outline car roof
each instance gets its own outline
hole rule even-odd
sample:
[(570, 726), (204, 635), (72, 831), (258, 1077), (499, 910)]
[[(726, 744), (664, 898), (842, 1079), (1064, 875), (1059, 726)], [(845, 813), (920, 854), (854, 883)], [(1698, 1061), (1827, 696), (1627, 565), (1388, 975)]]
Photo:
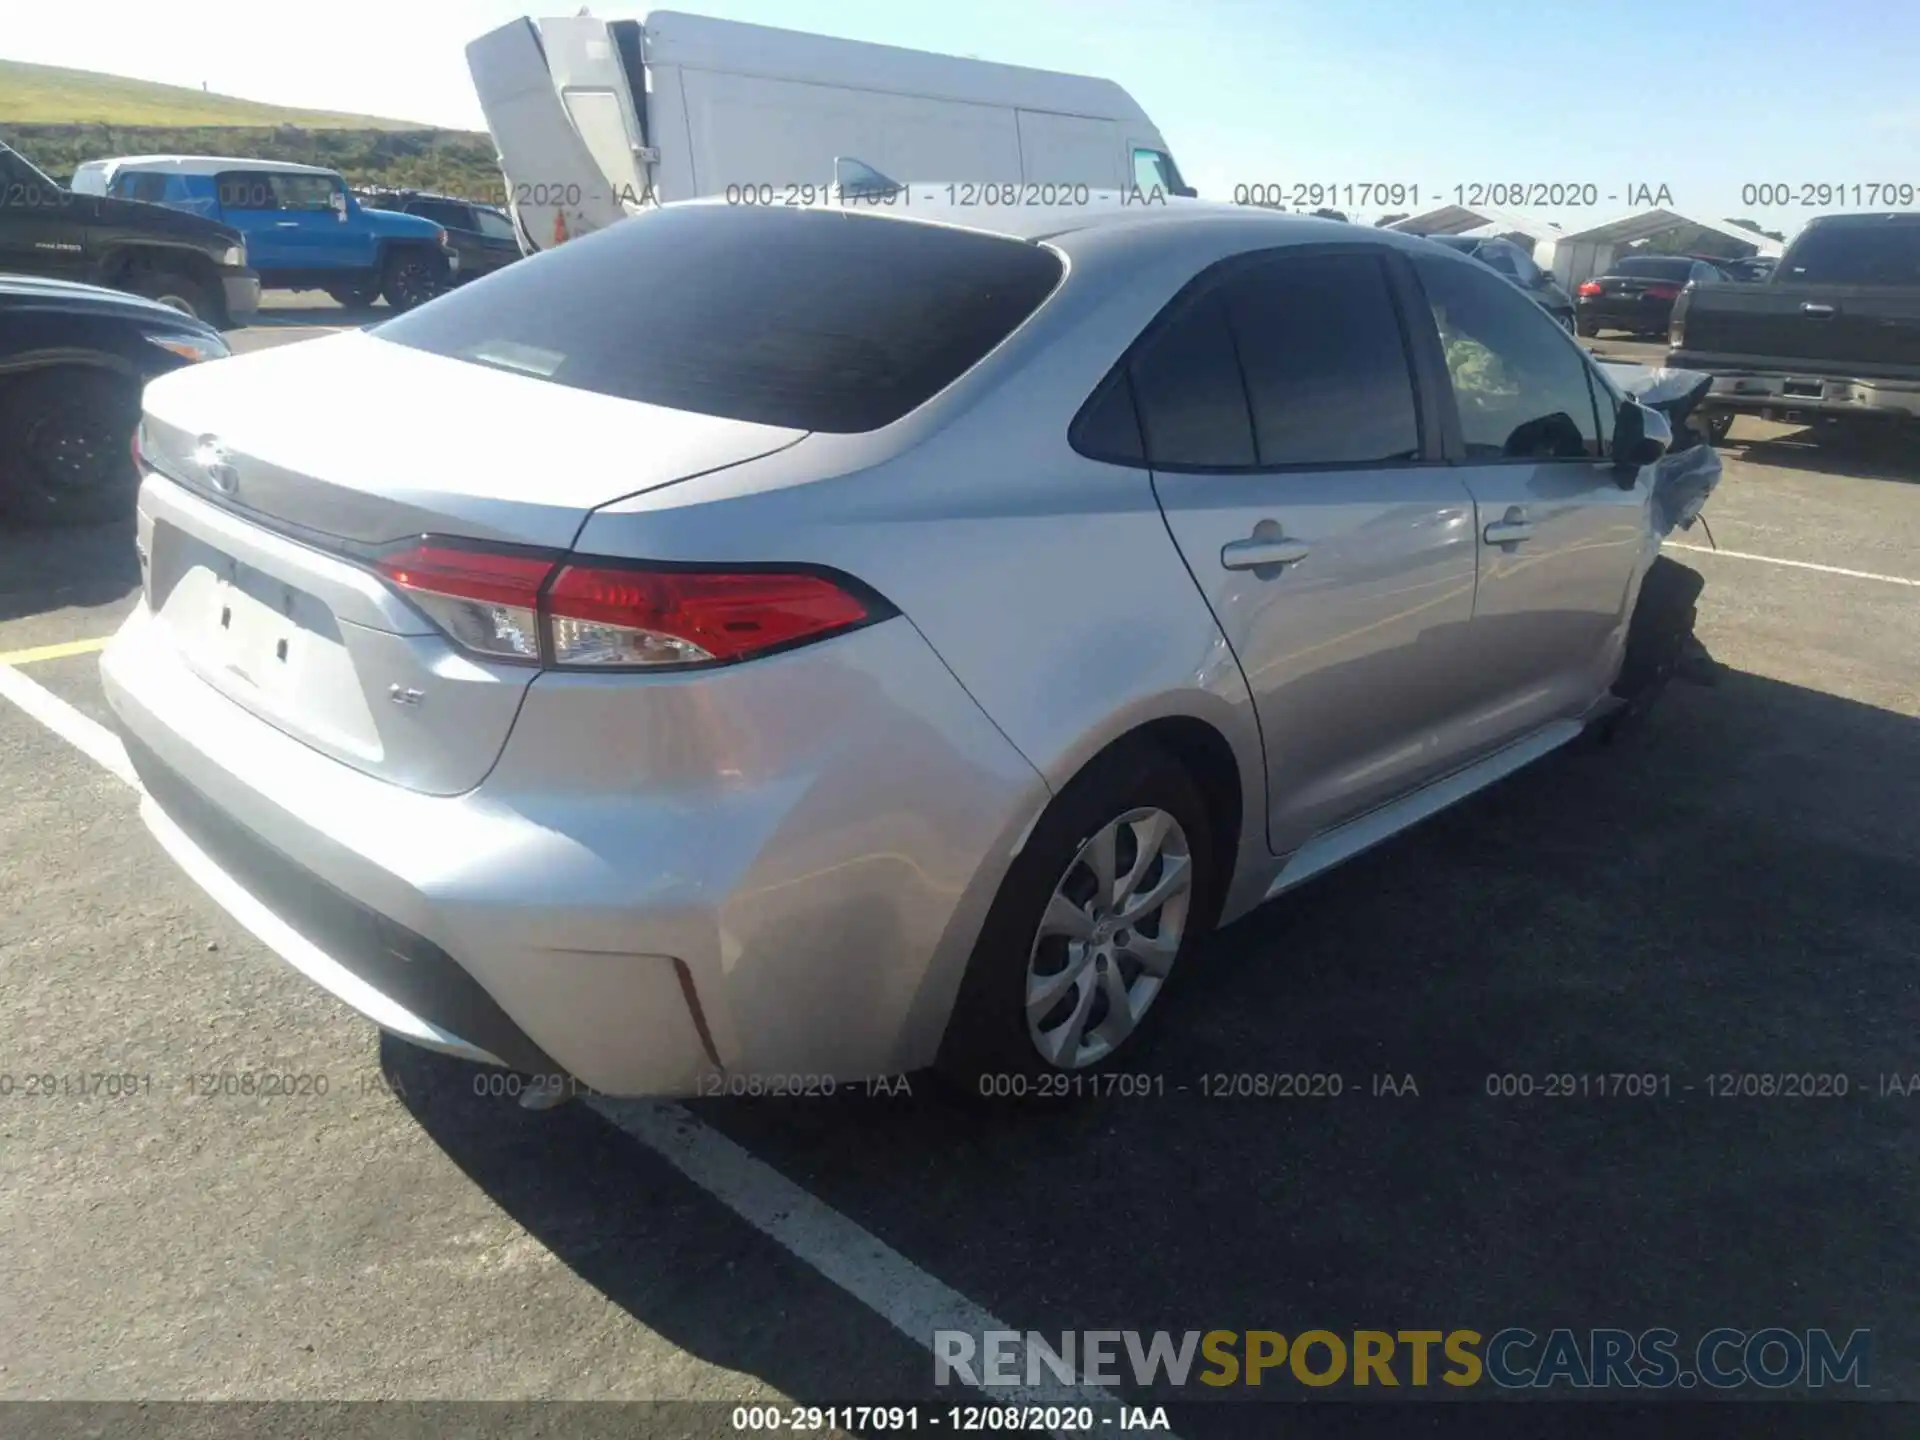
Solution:
[(339, 172), (322, 167), (293, 162), (248, 158), (193, 155), (144, 155), (115, 158), (94, 163), (120, 170), (155, 171), (188, 175), (211, 175), (236, 170), (245, 170), (258, 172), (334, 176)]
[[(1180, 234), (1226, 229), (1264, 237), (1233, 248), (1346, 241), (1381, 245), (1414, 253), (1431, 253), (1421, 237), (1330, 219), (1214, 200), (1167, 196), (1156, 190), (1094, 190), (1075, 184), (1050, 185), (1014, 182), (985, 186), (915, 182), (901, 187), (905, 197), (825, 199), (807, 208), (876, 215), (905, 223), (938, 224), (1032, 242), (1123, 230), (1162, 235), (1166, 244), (1177, 245)], [(1049, 192), (1065, 192), (1071, 203), (1023, 204), (1025, 197), (1051, 198)], [(690, 205), (727, 205), (727, 199), (717, 196), (676, 203)]]

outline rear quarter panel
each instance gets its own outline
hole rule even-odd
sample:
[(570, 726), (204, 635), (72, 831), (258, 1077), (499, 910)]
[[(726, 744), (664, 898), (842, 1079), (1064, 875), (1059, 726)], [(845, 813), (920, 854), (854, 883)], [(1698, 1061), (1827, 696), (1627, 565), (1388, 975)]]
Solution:
[[(1099, 285), (1067, 285), (993, 356), (915, 416), (866, 437), (815, 435), (778, 455), (614, 503), (591, 515), (576, 544), (581, 552), (703, 560), (793, 560), (834, 566), (876, 587), (907, 615), (981, 707), (1056, 792), (1112, 741), (1153, 720), (1186, 715), (1213, 725), (1234, 752), (1242, 783), (1241, 882), (1264, 863), (1265, 768), (1249, 688), (1168, 533), (1147, 472), (1088, 460), (1067, 445), (1066, 426), (1116, 357), (1195, 269), (1177, 258)], [(1243, 907), (1237, 881), (1227, 913)]]

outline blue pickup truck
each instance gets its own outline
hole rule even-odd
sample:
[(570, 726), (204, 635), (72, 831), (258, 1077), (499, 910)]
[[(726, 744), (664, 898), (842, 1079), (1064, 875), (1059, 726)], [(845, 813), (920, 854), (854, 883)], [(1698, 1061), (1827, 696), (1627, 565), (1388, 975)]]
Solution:
[(324, 291), (345, 306), (365, 306), (381, 295), (396, 310), (406, 310), (443, 291), (457, 276), (459, 260), (444, 228), (422, 217), (362, 207), (338, 172), (296, 163), (206, 156), (142, 156), (85, 162), (75, 171), (73, 190), (157, 204), (207, 217), (242, 233), (248, 262), (264, 288)]

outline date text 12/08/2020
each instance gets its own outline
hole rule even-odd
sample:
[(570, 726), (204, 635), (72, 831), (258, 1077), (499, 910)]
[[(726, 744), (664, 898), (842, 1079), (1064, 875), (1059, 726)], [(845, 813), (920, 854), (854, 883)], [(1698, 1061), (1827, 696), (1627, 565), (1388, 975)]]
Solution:
[(1316, 181), (1255, 181), (1235, 184), (1230, 198), (1237, 204), (1266, 208), (1297, 209), (1328, 207), (1379, 209), (1444, 205), (1504, 208), (1531, 207), (1586, 208), (1606, 203), (1635, 207), (1672, 205), (1674, 196), (1666, 183), (1637, 181), (1607, 185), (1589, 181), (1477, 181), (1446, 186), (1402, 181)]

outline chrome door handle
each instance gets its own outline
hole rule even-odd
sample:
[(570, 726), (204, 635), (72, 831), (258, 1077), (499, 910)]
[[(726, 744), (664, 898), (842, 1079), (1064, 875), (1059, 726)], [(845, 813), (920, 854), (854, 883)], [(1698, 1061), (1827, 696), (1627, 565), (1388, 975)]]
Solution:
[(1513, 545), (1530, 539), (1533, 533), (1533, 527), (1521, 506), (1510, 506), (1501, 520), (1488, 523), (1483, 530), (1483, 540), (1490, 545)]
[(1805, 302), (1799, 307), (1802, 313), (1811, 317), (1829, 317), (1835, 314), (1837, 308), (1830, 304), (1811, 302)]
[(1224, 568), (1231, 570), (1246, 570), (1290, 565), (1305, 559), (1310, 552), (1310, 546), (1301, 541), (1284, 537), (1276, 524), (1263, 521), (1252, 537), (1228, 543), (1222, 547), (1221, 562)]

